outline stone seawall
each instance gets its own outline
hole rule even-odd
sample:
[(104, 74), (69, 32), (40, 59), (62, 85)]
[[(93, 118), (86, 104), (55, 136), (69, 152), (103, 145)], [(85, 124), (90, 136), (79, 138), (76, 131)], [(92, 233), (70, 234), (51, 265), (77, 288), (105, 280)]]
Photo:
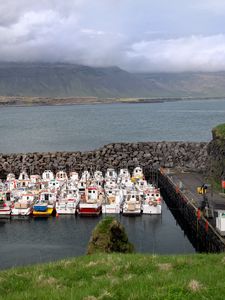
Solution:
[(193, 142), (142, 142), (138, 143), (116, 143), (103, 146), (103, 147), (93, 151), (83, 152), (56, 152), (17, 154), (0, 154), (0, 174), (1, 178), (5, 177), (7, 173), (12, 172), (18, 175), (22, 169), (33, 174), (40, 174), (46, 169), (50, 169), (55, 172), (58, 170), (64, 170), (68, 172), (73, 170), (80, 171), (85, 169), (94, 170), (98, 169), (104, 171), (109, 167), (118, 168), (127, 167), (132, 168), (138, 165), (144, 167), (148, 166), (157, 167), (179, 167), (187, 170), (204, 171), (206, 167), (208, 157), (207, 152), (208, 143), (201, 142), (197, 143)]

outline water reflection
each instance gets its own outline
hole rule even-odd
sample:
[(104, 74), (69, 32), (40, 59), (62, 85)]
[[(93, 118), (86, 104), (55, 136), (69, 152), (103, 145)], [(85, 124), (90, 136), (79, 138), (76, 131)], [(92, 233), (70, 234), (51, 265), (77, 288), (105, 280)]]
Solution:
[[(13, 266), (50, 261), (62, 258), (83, 255), (86, 253), (87, 245), (92, 231), (101, 218), (106, 217), (103, 215), (99, 218), (89, 218), (70, 216), (64, 216), (49, 218), (31, 218), (20, 220), (0, 220), (0, 236), (1, 240), (0, 255), (0, 267), (5, 268)], [(125, 226), (129, 239), (134, 244), (136, 252), (147, 253), (162, 253), (166, 254), (187, 253), (193, 253), (195, 251), (191, 244), (184, 235), (180, 227), (175, 224), (177, 223), (163, 202), (162, 212), (162, 216), (153, 216), (145, 215), (134, 217), (126, 217), (119, 215), (116, 216), (121, 223)]]

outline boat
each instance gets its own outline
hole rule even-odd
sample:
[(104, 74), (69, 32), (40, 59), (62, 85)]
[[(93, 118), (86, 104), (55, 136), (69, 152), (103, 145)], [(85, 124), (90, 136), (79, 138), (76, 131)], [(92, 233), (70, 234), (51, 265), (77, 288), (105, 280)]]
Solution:
[(27, 187), (30, 182), (30, 179), (26, 171), (22, 171), (19, 175), (18, 181), (18, 185), (21, 187)]
[(60, 182), (60, 185), (62, 185), (66, 182), (67, 182), (68, 179), (67, 174), (65, 171), (60, 171), (56, 173), (56, 179), (55, 177), (56, 181)]
[(121, 190), (115, 189), (109, 189), (105, 191), (105, 194), (104, 199), (102, 203), (102, 213), (111, 214), (119, 214), (121, 211), (122, 195)]
[(56, 194), (48, 190), (44, 190), (46, 191), (41, 191), (39, 198), (33, 207), (33, 216), (38, 216), (42, 217), (43, 216), (47, 217), (53, 215), (51, 214), (55, 213), (56, 198)]
[(137, 191), (131, 191), (130, 193), (126, 195), (122, 208), (122, 214), (125, 215), (141, 215), (141, 206), (142, 200), (141, 202), (141, 197), (138, 193)]
[(130, 178), (131, 177), (128, 169), (120, 169), (119, 174), (117, 179), (117, 183), (119, 184), (125, 179), (129, 180)]
[(55, 179), (54, 174), (51, 170), (45, 170), (42, 174), (42, 178), (44, 182), (50, 181)]
[(105, 180), (109, 180), (107, 179), (111, 180), (115, 180), (116, 182), (117, 178), (117, 173), (116, 172), (113, 168), (109, 168), (106, 170), (105, 179)]
[(143, 179), (144, 181), (144, 176), (143, 171), (141, 167), (137, 167), (135, 168), (134, 169), (132, 175), (132, 181), (135, 182), (138, 180)]
[(29, 216), (32, 214), (34, 201), (34, 195), (31, 193), (27, 194), (23, 194), (21, 198), (16, 202), (12, 205), (11, 215), (14, 216)]
[(88, 183), (91, 177), (90, 172), (86, 170), (84, 172), (83, 170), (81, 177), (81, 181), (85, 183)]
[(161, 191), (153, 186), (150, 186), (150, 187), (148, 190), (144, 191), (143, 198), (142, 210), (143, 214), (161, 214), (162, 204), (161, 205), (162, 200), (160, 192)]
[(38, 217), (48, 217), (52, 215), (53, 213), (53, 207), (48, 207), (48, 203), (49, 202), (45, 201), (38, 199), (40, 200), (36, 201), (35, 205), (33, 207), (33, 216)]
[(77, 206), (79, 202), (79, 200), (78, 193), (76, 189), (69, 189), (71, 190), (66, 190), (62, 192), (60, 196), (58, 201), (56, 203), (56, 212), (59, 214), (71, 214), (75, 215)]
[(103, 195), (100, 193), (99, 192), (98, 187), (94, 186), (88, 186), (90, 187), (86, 188), (85, 192), (86, 193), (81, 195), (80, 200), (77, 211), (79, 215), (84, 216), (96, 216), (100, 215), (102, 211), (102, 207)]
[(1, 198), (0, 201), (0, 218), (10, 218), (11, 212), (11, 208), (9, 204), (8, 204), (6, 200)]

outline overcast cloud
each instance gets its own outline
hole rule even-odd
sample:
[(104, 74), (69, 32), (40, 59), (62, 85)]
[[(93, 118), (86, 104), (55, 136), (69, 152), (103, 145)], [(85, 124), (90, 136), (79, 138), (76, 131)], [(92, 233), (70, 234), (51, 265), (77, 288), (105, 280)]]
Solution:
[(225, 0), (191, 0), (187, 1), (175, 0), (70, 0), (63, 1), (58, 0), (8, 0), (0, 3), (0, 61), (23, 61), (68, 62), (96, 66), (107, 66), (116, 65), (124, 69), (131, 71), (149, 72), (154, 71), (191, 71), (195, 70), (210, 71), (225, 70)]

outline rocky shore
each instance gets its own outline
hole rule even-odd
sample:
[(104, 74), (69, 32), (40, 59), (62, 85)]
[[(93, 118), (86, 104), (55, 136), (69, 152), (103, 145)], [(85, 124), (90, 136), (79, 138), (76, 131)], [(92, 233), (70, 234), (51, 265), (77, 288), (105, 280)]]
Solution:
[(40, 174), (46, 169), (50, 169), (54, 172), (58, 170), (64, 170), (68, 172), (73, 170), (80, 171), (85, 169), (94, 170), (98, 169), (104, 171), (109, 167), (118, 168), (127, 167), (132, 168), (138, 165), (145, 167), (178, 167), (186, 170), (203, 171), (206, 169), (208, 156), (207, 151), (208, 143), (202, 142), (166, 142), (150, 142), (128, 143), (115, 143), (106, 145), (96, 150), (85, 152), (50, 152), (42, 153), (10, 154), (0, 154), (0, 174), (1, 178), (5, 177), (7, 173), (12, 172), (18, 175), (22, 169), (34, 174)]

